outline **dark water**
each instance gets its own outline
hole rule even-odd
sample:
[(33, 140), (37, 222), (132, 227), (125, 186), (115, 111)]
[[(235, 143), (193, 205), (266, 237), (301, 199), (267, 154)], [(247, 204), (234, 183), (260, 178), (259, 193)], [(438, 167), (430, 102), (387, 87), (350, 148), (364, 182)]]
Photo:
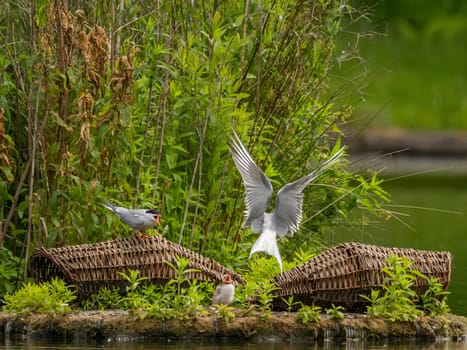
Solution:
[(467, 349), (467, 343), (460, 343), (444, 341), (428, 342), (420, 342), (413, 340), (404, 341), (390, 340), (378, 342), (326, 342), (326, 341), (306, 343), (301, 342), (289, 343), (239, 343), (191, 342), (137, 342), (133, 341), (113, 342), (109, 342), (101, 344), (47, 342), (31, 342), (0, 343), (0, 350), (27, 349), (33, 350), (46, 349), (83, 349), (87, 350), (96, 349), (118, 349), (141, 350), (157, 349), (166, 350), (181, 350), (185, 349), (190, 350), (194, 349), (199, 350), (306, 350), (313, 349), (320, 350), (333, 349), (352, 350), (387, 349), (391, 350), (414, 349), (420, 350), (437, 349), (453, 350), (454, 349)]
[(367, 226), (358, 225), (338, 228), (329, 233), (326, 238), (327, 243), (338, 243), (346, 241), (357, 241), (391, 247), (400, 247), (429, 250), (439, 250), (452, 252), (452, 266), (451, 281), (449, 289), (448, 303), (453, 313), (467, 316), (467, 175), (461, 176), (450, 176), (418, 175), (396, 180), (388, 180), (383, 187), (390, 193), (393, 203), (386, 208), (401, 214), (397, 215), (403, 223), (393, 219), (371, 223)]

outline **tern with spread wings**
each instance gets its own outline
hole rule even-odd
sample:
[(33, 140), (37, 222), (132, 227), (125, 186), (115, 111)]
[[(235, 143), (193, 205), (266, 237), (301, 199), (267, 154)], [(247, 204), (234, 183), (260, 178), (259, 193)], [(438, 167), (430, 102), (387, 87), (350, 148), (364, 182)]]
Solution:
[(233, 160), (242, 177), (246, 193), (245, 198), (245, 219), (242, 227), (249, 227), (256, 233), (260, 233), (250, 252), (250, 257), (256, 252), (264, 252), (276, 258), (282, 272), (282, 261), (277, 242), (277, 236), (282, 237), (286, 235), (292, 236), (299, 229), (302, 219), (303, 190), (313, 181), (336, 163), (344, 153), (344, 147), (340, 148), (338, 151), (311, 173), (284, 186), (278, 191), (275, 208), (271, 214), (266, 212), (268, 204), (271, 198), (273, 189), (270, 181), (261, 169), (253, 160), (251, 156), (241, 142), (234, 130), (234, 136), (230, 138), (229, 146)]

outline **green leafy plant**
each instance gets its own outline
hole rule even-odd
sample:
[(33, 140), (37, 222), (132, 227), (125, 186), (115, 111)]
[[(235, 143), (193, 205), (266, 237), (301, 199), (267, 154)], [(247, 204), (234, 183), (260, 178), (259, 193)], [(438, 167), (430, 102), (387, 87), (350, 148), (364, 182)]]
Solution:
[(165, 263), (174, 270), (176, 278), (172, 280), (168, 284), (175, 284), (177, 293), (179, 295), (183, 294), (184, 290), (184, 285), (190, 284), (190, 280), (185, 276), (188, 274), (198, 272), (200, 271), (196, 269), (188, 269), (190, 260), (182, 257), (177, 257), (175, 263), (168, 261)]
[(56, 315), (64, 314), (71, 312), (70, 303), (76, 299), (75, 292), (67, 286), (63, 280), (57, 279), (53, 279), (50, 283), (36, 284), (29, 282), (13, 294), (6, 294), (4, 298), (5, 304), (2, 309), (7, 312), (22, 314), (41, 313)]
[(146, 307), (147, 312), (146, 317), (150, 318), (154, 318), (164, 320), (177, 317), (184, 318), (182, 313), (179, 308), (174, 308), (173, 306), (176, 299), (176, 290), (173, 284), (166, 284), (161, 286), (146, 285), (141, 292), (144, 296), (148, 302), (147, 309)]
[(230, 321), (235, 318), (235, 315), (231, 306), (220, 304), (218, 305), (216, 305), (216, 314), (218, 318), (226, 322)]
[(272, 282), (268, 281), (262, 283), (262, 285), (260, 291), (257, 295), (258, 301), (260, 306), (259, 307), (261, 313), (261, 317), (264, 319), (270, 318), (271, 314), (271, 310), (272, 308), (271, 303), (273, 299), (273, 292), (278, 289)]
[(162, 288), (153, 299), (148, 307), (147, 317), (166, 319), (175, 317), (183, 319), (193, 316), (197, 314), (204, 313), (203, 305), (208, 297), (212, 295), (212, 288), (209, 284), (190, 279), (186, 276), (199, 270), (188, 268), (189, 264), (189, 260), (178, 257), (174, 263), (166, 262), (175, 272), (176, 277), (160, 288)]
[(271, 281), (272, 278), (279, 273), (279, 267), (275, 259), (261, 254), (255, 254), (249, 259), (248, 268), (244, 274), (246, 284), (236, 289), (236, 296), (239, 302), (239, 306), (247, 312), (249, 312), (256, 308), (259, 309), (263, 318), (269, 318), (271, 314), (271, 304), (273, 297), (273, 292), (278, 289)]
[(146, 277), (139, 277), (139, 271), (130, 269), (128, 274), (127, 274), (123, 272), (118, 272), (119, 276), (120, 275), (127, 281), (128, 285), (125, 290), (129, 293), (136, 292), (137, 290), (143, 282), (148, 280), (148, 278)]
[(444, 289), (443, 285), (437, 279), (433, 277), (429, 278), (425, 276), (423, 277), (427, 279), (429, 285), (427, 290), (421, 295), (420, 299), (421, 303), (421, 307), (424, 312), (433, 315), (440, 315), (445, 314), (450, 312), (450, 309), (447, 303), (447, 297), (450, 293)]
[[(103, 288), (88, 298), (88, 300), (82, 302), (82, 308), (89, 309), (90, 307), (107, 308), (112, 308), (117, 307), (129, 309), (138, 314), (139, 317), (150, 317), (162, 319), (176, 318), (185, 319), (196, 314), (200, 314), (204, 313), (202, 305), (206, 304), (207, 297), (212, 295), (212, 286), (207, 283), (201, 283), (195, 280), (190, 279), (186, 276), (191, 273), (197, 272), (197, 270), (188, 268), (189, 264), (189, 260), (182, 258), (177, 258), (174, 263), (168, 261), (168, 265), (175, 271), (176, 278), (163, 285), (157, 285), (146, 283), (148, 279), (144, 277), (139, 277), (139, 271), (134, 270), (130, 270), (126, 273), (121, 272), (120, 274), (127, 283), (126, 293), (121, 294), (118, 289), (111, 289)], [(147, 310), (147, 314), (139, 311)]]
[[(306, 250), (305, 251), (301, 245), (294, 253), (293, 267), (304, 263), (313, 258), (319, 252), (316, 248), (312, 250), (310, 249)], [(315, 247), (317, 246), (316, 241), (314, 245)]]
[(321, 314), (321, 307), (313, 305), (311, 306), (302, 304), (302, 306), (298, 309), (297, 314), (298, 319), (304, 324), (307, 324), (313, 322), (317, 322), (320, 320)]
[(287, 298), (282, 298), (282, 301), (286, 304), (288, 312), (290, 312), (298, 305), (300, 305), (300, 302), (295, 302), (294, 300), (294, 296), (290, 296)]
[(345, 311), (344, 307), (340, 306), (335, 306), (333, 303), (331, 307), (331, 308), (326, 309), (325, 311), (328, 316), (332, 319), (335, 320), (343, 319), (344, 317), (344, 311)]
[(6, 293), (11, 293), (15, 288), (17, 284), (19, 275), (20, 259), (12, 254), (10, 250), (5, 247), (0, 247), (0, 297)]
[(362, 297), (371, 303), (367, 308), (367, 313), (374, 316), (378, 316), (387, 318), (392, 321), (412, 321), (424, 313), (416, 307), (418, 296), (412, 287), (417, 277), (416, 271), (410, 269), (412, 262), (408, 259), (403, 257), (399, 257), (393, 254), (387, 259), (388, 265), (383, 267), (381, 271), (386, 275), (383, 280), (382, 289), (383, 291), (381, 295), (379, 290), (372, 290), (370, 296), (364, 296)]
[(118, 288), (100, 288), (97, 292), (92, 294), (82, 301), (81, 300), (80, 307), (84, 310), (100, 310), (117, 309), (126, 307), (123, 297)]
[(149, 318), (153, 318), (163, 320), (165, 320), (173, 318), (177, 318), (179, 315), (177, 312), (170, 308), (164, 305), (158, 304), (152, 304), (147, 308), (147, 312), (146, 317)]
[(146, 308), (148, 305), (148, 301), (144, 296), (139, 293), (141, 287), (144, 282), (149, 279), (145, 277), (139, 277), (139, 271), (135, 270), (129, 270), (127, 274), (123, 272), (118, 272), (124, 279), (127, 283), (126, 290), (126, 294), (123, 300), (124, 304), (127, 308), (136, 309)]

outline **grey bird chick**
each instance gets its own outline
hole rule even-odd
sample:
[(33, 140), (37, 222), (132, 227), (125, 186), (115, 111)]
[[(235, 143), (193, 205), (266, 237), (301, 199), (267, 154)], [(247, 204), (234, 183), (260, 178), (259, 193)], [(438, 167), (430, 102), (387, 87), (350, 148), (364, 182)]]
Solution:
[(233, 302), (234, 298), (235, 291), (235, 287), (232, 282), (231, 276), (227, 273), (223, 278), (223, 283), (217, 286), (213, 296), (212, 304), (218, 304), (229, 305)]

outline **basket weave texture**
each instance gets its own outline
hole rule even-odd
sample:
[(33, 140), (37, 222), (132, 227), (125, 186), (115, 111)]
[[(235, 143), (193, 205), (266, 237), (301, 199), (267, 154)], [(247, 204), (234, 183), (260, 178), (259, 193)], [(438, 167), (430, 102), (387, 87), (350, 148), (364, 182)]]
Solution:
[(139, 277), (146, 277), (151, 283), (163, 284), (176, 277), (176, 271), (167, 264), (168, 261), (176, 266), (177, 257), (189, 259), (188, 269), (194, 269), (198, 271), (190, 271), (185, 274), (186, 279), (211, 282), (221, 282), (223, 274), (230, 274), (234, 284), (243, 284), (244, 280), (242, 276), (224, 267), (214, 260), (201, 255), (167, 240), (160, 236), (149, 236), (144, 239), (136, 237), (112, 240), (93, 244), (85, 244), (55, 248), (38, 248), (34, 251), (31, 261), (31, 273), (37, 282), (48, 281), (55, 277), (63, 278), (68, 284), (76, 285), (80, 299), (104, 287), (117, 287), (123, 291), (127, 283), (118, 272), (128, 273), (129, 269), (139, 271)]
[[(362, 311), (368, 303), (360, 296), (364, 295), (369, 296), (372, 289), (382, 290), (383, 280), (385, 275), (381, 270), (384, 266), (388, 266), (387, 258), (394, 254), (400, 257), (404, 257), (412, 261), (411, 269), (417, 270), (428, 277), (437, 278), (446, 291), (450, 281), (451, 265), (451, 253), (399, 248), (390, 248), (358, 243), (344, 243), (321, 253), (304, 263), (275, 277), (272, 281), (279, 289), (275, 291), (273, 305), (275, 309), (286, 309), (288, 305), (281, 299), (293, 296), (293, 302), (301, 302), (306, 305), (315, 305), (328, 308), (333, 304), (343, 306), (348, 311)], [(426, 291), (428, 284), (425, 279), (417, 278), (412, 287), (419, 296)]]

